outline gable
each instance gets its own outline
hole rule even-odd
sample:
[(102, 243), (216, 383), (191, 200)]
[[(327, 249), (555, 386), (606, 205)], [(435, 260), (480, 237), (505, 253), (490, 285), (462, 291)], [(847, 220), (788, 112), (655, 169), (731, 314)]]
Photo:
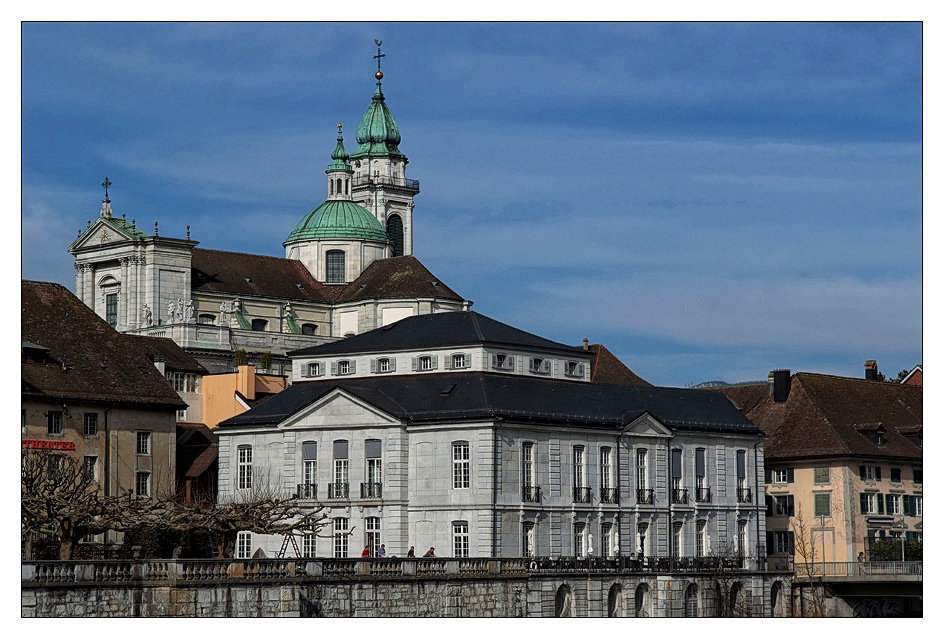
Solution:
[[(119, 225), (100, 217), (94, 221), (91, 225), (76, 241), (68, 250), (73, 251), (79, 251), (85, 249), (95, 249), (112, 244), (122, 243), (134, 239), (134, 234), (129, 230), (131, 226), (126, 223)], [(143, 235), (139, 230), (135, 235)]]
[(665, 426), (649, 413), (644, 413), (628, 425), (623, 432), (643, 437), (665, 437), (673, 435), (672, 431)]
[(354, 397), (340, 389), (335, 389), (281, 423), (279, 428), (346, 428), (366, 426), (401, 426), (401, 420), (358, 398)]

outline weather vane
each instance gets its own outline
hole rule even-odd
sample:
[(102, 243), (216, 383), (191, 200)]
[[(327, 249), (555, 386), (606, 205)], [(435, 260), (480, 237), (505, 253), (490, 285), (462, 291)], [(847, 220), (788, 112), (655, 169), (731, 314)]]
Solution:
[(107, 202), (108, 198), (108, 189), (112, 184), (107, 177), (106, 177), (104, 181), (101, 186), (104, 187), (105, 191), (105, 199)]
[(383, 76), (381, 69), (381, 58), (385, 57), (386, 54), (382, 53), (381, 50), (382, 41), (376, 40), (375, 38), (375, 43), (378, 48), (378, 53), (373, 58), (377, 59), (378, 65), (378, 70), (376, 74), (377, 79), (381, 79)]

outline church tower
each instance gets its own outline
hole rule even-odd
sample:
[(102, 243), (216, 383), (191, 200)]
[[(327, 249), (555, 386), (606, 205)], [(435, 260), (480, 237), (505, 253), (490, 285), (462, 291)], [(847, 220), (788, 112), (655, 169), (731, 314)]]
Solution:
[(396, 123), (384, 100), (381, 85), (383, 74), (380, 69), (382, 54), (380, 48), (381, 42), (374, 40), (378, 47), (378, 69), (375, 75), (376, 87), (372, 100), (357, 129), (356, 138), (359, 146), (351, 156), (353, 175), (351, 195), (353, 201), (370, 211), (383, 227), (393, 245), (393, 257), (412, 254), (413, 226), (412, 222), (413, 198), (419, 191), (419, 180), (407, 180), (405, 169), (409, 159), (397, 148), (401, 140)]

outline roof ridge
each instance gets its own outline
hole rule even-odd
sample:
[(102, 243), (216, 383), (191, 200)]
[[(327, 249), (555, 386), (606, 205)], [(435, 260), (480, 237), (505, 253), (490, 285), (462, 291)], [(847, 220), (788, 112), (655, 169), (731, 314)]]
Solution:
[(485, 339), (482, 333), (481, 328), (478, 322), (478, 313), (473, 311), (470, 312), (473, 326), (475, 330), (476, 335), (478, 339), (484, 342)]

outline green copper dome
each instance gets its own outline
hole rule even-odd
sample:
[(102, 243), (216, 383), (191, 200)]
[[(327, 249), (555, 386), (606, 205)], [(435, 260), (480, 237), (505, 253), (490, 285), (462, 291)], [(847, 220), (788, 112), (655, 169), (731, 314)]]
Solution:
[(393, 117), (385, 103), (381, 88), (381, 83), (378, 78), (375, 92), (371, 103), (361, 121), (356, 132), (356, 139), (359, 145), (357, 149), (350, 157), (354, 159), (369, 156), (382, 156), (405, 157), (397, 147), (401, 140), (399, 132)]
[(353, 172), (353, 170), (348, 163), (347, 163), (350, 157), (344, 148), (343, 143), (343, 138), (341, 130), (341, 126), (339, 123), (338, 128), (339, 129), (336, 148), (331, 155), (333, 162), (327, 167), (327, 171), (342, 170), (342, 171)]
[(329, 200), (319, 206), (304, 217), (283, 244), (306, 239), (358, 239), (385, 242), (390, 242), (381, 224), (369, 211), (349, 200)]

